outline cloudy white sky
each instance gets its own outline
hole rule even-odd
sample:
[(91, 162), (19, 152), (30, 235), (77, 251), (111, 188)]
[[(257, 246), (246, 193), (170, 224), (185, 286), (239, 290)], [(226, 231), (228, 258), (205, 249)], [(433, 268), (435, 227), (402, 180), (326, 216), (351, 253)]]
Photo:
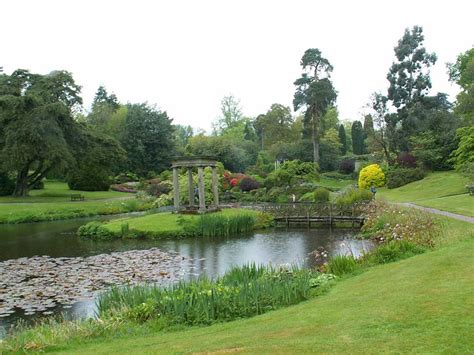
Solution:
[(224, 95), (232, 94), (240, 99), (244, 114), (254, 116), (265, 112), (273, 102), (291, 106), (294, 89), (293, 82), (300, 74), (299, 60), (307, 48), (318, 47), (334, 66), (333, 79), (339, 94), (337, 103), (341, 119), (358, 119), (371, 93), (387, 87), (386, 74), (394, 57), (393, 48), (407, 26), (420, 25), (424, 28), (426, 49), (438, 53), (438, 63), (432, 70), (433, 90), (456, 94), (458, 88), (447, 81), (445, 64), (474, 45), (473, 22), (474, 2), (454, 0), (408, 1), (305, 1), (301, 0), (275, 1), (205, 1), (151, 1), (141, 0), (125, 1), (1, 0), (0, 5), (0, 64), (8, 74), (18, 67), (41, 73), (61, 69), (70, 71), (81, 86), (86, 109), (89, 107), (97, 87), (103, 84), (123, 102), (149, 102), (168, 112), (175, 122), (210, 129), (212, 121), (218, 117), (220, 101)]

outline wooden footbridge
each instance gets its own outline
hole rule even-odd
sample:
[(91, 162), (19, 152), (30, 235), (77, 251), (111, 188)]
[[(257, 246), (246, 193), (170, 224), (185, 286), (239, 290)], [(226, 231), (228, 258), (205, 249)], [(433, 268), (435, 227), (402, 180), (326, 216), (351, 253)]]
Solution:
[(272, 214), (276, 223), (289, 225), (291, 224), (306, 225), (310, 228), (313, 223), (319, 223), (332, 225), (335, 223), (350, 223), (352, 227), (357, 226), (361, 226), (364, 222), (364, 212), (366, 204), (362, 203), (354, 204), (350, 206), (340, 206), (330, 203), (310, 203), (300, 202), (298, 203), (285, 203), (281, 204), (275, 203), (265, 204), (259, 205), (259, 209), (265, 212)]

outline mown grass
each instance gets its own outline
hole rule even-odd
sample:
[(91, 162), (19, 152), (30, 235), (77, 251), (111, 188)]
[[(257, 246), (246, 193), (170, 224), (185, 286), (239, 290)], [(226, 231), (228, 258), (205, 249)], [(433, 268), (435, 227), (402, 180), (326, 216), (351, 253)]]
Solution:
[[(7, 196), (0, 197), (0, 223), (22, 223), (65, 219), (122, 213), (145, 210), (150, 208), (151, 204), (144, 203), (135, 199), (134, 195), (130, 194), (112, 191), (101, 191), (93, 192), (69, 190), (66, 183), (54, 181), (45, 181), (45, 188), (42, 190), (32, 190), (29, 197), (20, 198)], [(85, 197), (85, 201), (70, 201), (70, 194), (81, 194)]]
[[(122, 197), (124, 198), (128, 197), (133, 198), (133, 194), (126, 193), (109, 190), (110, 191), (84, 191), (70, 190), (67, 183), (56, 181), (50, 181), (46, 180), (44, 183), (44, 189), (38, 190), (31, 190), (28, 197), (24, 197), (0, 196), (0, 203), (40, 203), (63, 202), (70, 202), (70, 194), (80, 194), (84, 196), (85, 201), (116, 198)], [(82, 201), (75, 201), (76, 204), (80, 204)]]
[(21, 204), (0, 204), (0, 223), (20, 223), (46, 221), (84, 217), (99, 215), (106, 215), (124, 213), (135, 211), (143, 211), (151, 208), (151, 204), (140, 201), (136, 199), (128, 199), (126, 200), (113, 200), (107, 201), (99, 200), (79, 202), (64, 202)]
[(393, 189), (382, 188), (377, 190), (377, 198), (382, 197), (390, 201), (397, 202), (413, 202), (417, 203), (423, 200), (431, 200), (442, 197), (463, 194), (467, 193), (465, 186), (468, 182), (468, 179), (459, 173), (452, 171), (447, 171), (445, 172), (434, 172), (427, 175), (424, 179), (410, 183), (401, 187)]
[[(147, 237), (150, 238), (166, 238), (190, 236), (218, 236), (222, 237), (249, 232), (255, 229), (266, 228), (271, 224), (272, 218), (266, 214), (252, 210), (244, 209), (225, 209), (216, 213), (201, 215), (185, 215), (169, 213), (156, 213), (138, 217), (117, 219), (106, 223), (91, 222), (80, 228), (77, 234), (94, 239), (129, 238)], [(103, 238), (99, 234), (105, 236)]]
[(340, 179), (327, 177), (321, 174), (320, 179), (317, 183), (319, 186), (328, 188), (332, 190), (339, 190), (349, 186), (357, 185), (357, 181), (356, 180), (348, 179)]
[[(150, 321), (134, 325), (116, 320), (113, 331), (107, 332), (92, 322), (79, 326), (75, 323), (68, 323), (54, 333), (59, 336), (63, 333), (67, 340), (51, 341), (49, 349), (62, 353), (165, 353), (236, 352), (257, 354), (326, 352), (377, 353), (385, 352), (396, 353), (414, 352), (425, 353), (441, 352), (452, 353), (473, 353), (474, 336), (472, 332), (474, 301), (472, 296), (474, 281), (474, 243), (471, 224), (450, 220), (445, 220), (450, 232), (444, 238), (447, 246), (397, 262), (393, 262), (373, 267), (358, 275), (338, 282), (328, 293), (302, 303), (252, 318), (217, 324), (206, 327), (172, 328), (164, 331), (161, 321)], [(39, 331), (24, 335), (23, 341), (29, 340), (31, 348), (35, 349), (34, 336), (48, 342), (47, 334), (52, 334), (45, 326), (39, 338)], [(96, 339), (89, 336), (99, 330), (103, 330)]]
[(467, 216), (474, 217), (474, 196), (467, 194), (463, 194), (461, 195), (457, 195), (417, 201), (416, 204), (421, 206), (428, 207), (459, 214)]

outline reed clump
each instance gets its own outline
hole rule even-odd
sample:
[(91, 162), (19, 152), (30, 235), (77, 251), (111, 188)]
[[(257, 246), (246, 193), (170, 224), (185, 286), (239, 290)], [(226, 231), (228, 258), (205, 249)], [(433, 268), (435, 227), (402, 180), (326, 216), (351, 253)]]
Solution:
[(271, 310), (298, 303), (311, 297), (315, 288), (320, 288), (330, 282), (331, 278), (324, 277), (314, 271), (293, 266), (289, 267), (258, 266), (251, 264), (245, 266), (233, 268), (223, 276), (213, 281), (204, 277), (194, 280), (181, 282), (168, 288), (163, 288), (152, 286), (116, 287), (99, 297), (97, 304), (100, 318), (105, 319), (112, 317), (122, 319), (142, 322), (152, 319), (161, 318), (171, 325), (181, 324), (186, 325), (206, 325), (221, 321), (227, 321), (261, 314)]

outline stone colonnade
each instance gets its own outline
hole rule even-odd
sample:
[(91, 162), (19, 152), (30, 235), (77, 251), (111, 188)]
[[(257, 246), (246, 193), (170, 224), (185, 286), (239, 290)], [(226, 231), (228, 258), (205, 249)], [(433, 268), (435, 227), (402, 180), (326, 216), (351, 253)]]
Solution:
[(193, 168), (197, 168), (198, 172), (198, 193), (199, 201), (198, 212), (204, 212), (209, 209), (206, 205), (205, 196), (204, 169), (206, 167), (212, 167), (212, 181), (213, 203), (210, 209), (217, 209), (219, 205), (219, 196), (217, 170), (217, 161), (211, 158), (203, 157), (180, 157), (182, 158), (177, 158), (172, 162), (173, 176), (173, 181), (174, 207), (176, 212), (182, 210), (180, 205), (179, 176), (179, 169), (186, 168), (188, 175), (188, 205), (183, 207), (186, 210), (196, 210), (196, 207), (194, 203)]

